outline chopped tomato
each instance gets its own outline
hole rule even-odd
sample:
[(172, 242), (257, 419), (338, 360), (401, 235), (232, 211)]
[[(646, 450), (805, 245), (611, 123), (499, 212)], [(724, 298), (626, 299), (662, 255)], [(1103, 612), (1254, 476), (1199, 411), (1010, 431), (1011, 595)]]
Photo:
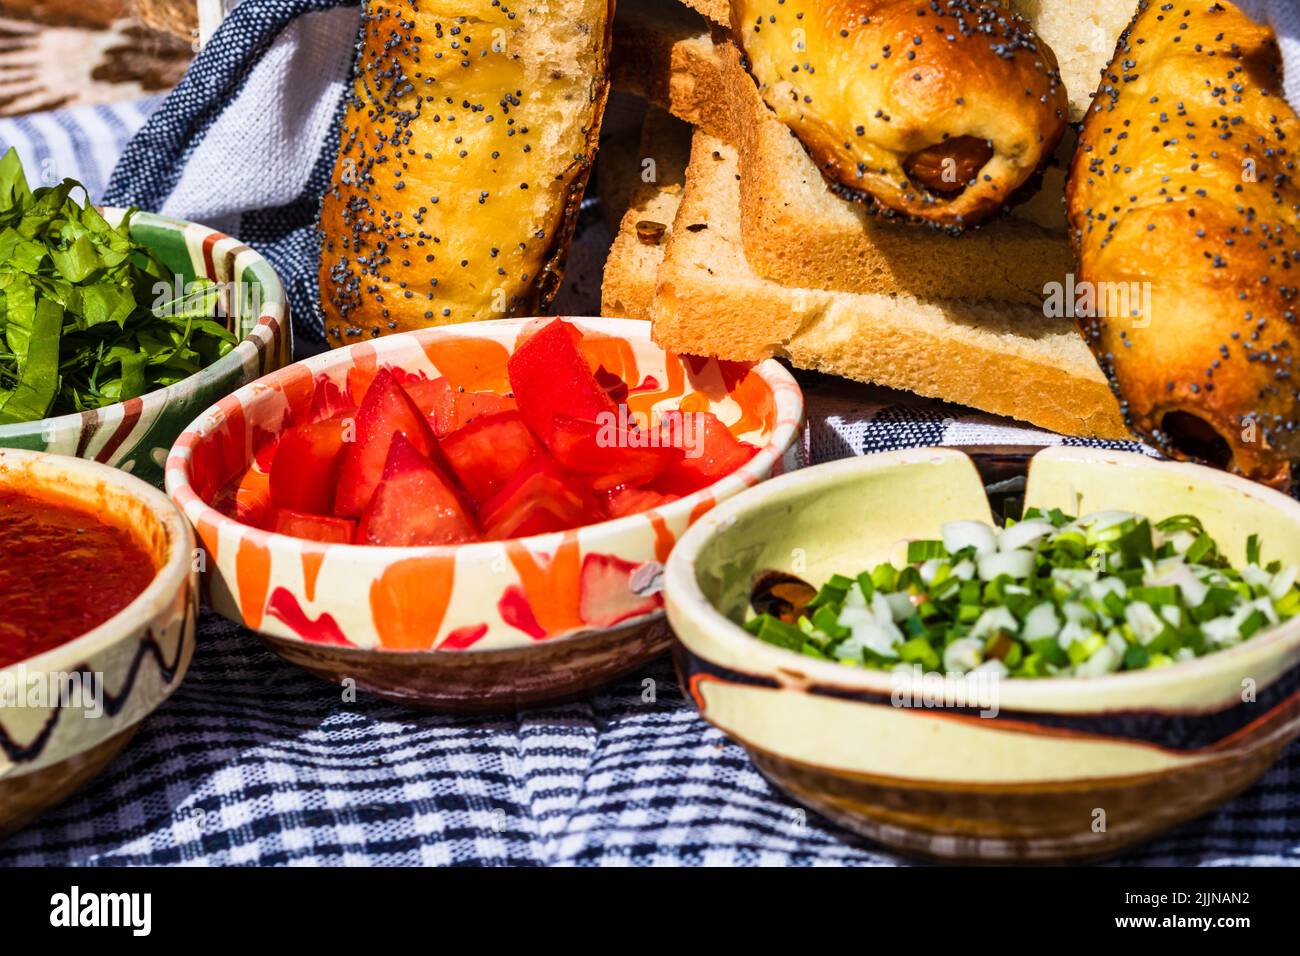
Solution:
[(481, 417), (517, 410), (518, 406), (514, 398), (490, 392), (476, 392), (466, 391), (457, 393), (455, 399), (455, 418), (452, 430), (460, 429)]
[(357, 412), (354, 440), (345, 446), (332, 511), (340, 517), (353, 517), (361, 514), (380, 482), (394, 436), (401, 432), (419, 453), (441, 465), (442, 460), (428, 422), (387, 368), (377, 373)]
[(685, 495), (710, 485), (745, 464), (758, 450), (754, 445), (738, 441), (726, 426), (712, 412), (692, 412), (670, 411), (663, 414), (662, 427), (666, 439), (684, 451), (684, 457), (653, 481), (653, 489), (666, 494)]
[(454, 416), (454, 389), (445, 376), (432, 379), (421, 379), (407, 382), (404, 387), (414, 403), (425, 416), (430, 419), (436, 435), (443, 433), (442, 429)]
[(403, 432), (393, 436), (382, 474), (382, 481), (375, 490), (362, 516), (354, 540), (359, 544), (406, 546), (455, 544), (477, 540), (476, 528), (454, 488), (440, 469), (408, 440)]
[(436, 437), (440, 438), (462, 428), (476, 418), (517, 408), (513, 398), (490, 392), (472, 392), (453, 386), (444, 376), (431, 380), (417, 380), (404, 386), (416, 404), (425, 415)]
[(539, 454), (479, 510), (485, 539), (496, 540), (564, 530), (598, 519), (593, 501), (576, 486), (574, 480), (548, 456)]
[(214, 498), (211, 503), (215, 509), (241, 523), (260, 528), (266, 527), (272, 509), (268, 475), (254, 466), (249, 468), (237, 482), (226, 486)]
[(622, 485), (635, 486), (645, 484), (685, 457), (680, 449), (661, 443), (663, 432), (656, 432), (618, 429), (612, 422), (603, 424), (581, 420), (564, 415), (554, 417), (554, 429), (550, 443), (551, 452), (559, 463), (572, 471), (585, 475), (595, 491), (603, 491)]
[(276, 508), (318, 514), (328, 514), (333, 506), (345, 439), (351, 432), (351, 419), (341, 416), (290, 428), (279, 441), (270, 469), (270, 498)]
[(510, 357), (508, 367), (510, 383), (521, 414), (537, 436), (549, 444), (553, 431), (553, 417), (561, 414), (592, 421), (600, 421), (602, 413), (615, 414), (616, 406), (594, 376), (572, 338), (573, 327), (556, 318), (531, 335)]
[(517, 411), (504, 411), (479, 417), (442, 439), (440, 445), (456, 477), (476, 502), (483, 502), (490, 498), (533, 458), (544, 452)]
[(276, 509), (271, 526), (272, 531), (289, 536), (327, 543), (348, 543), (352, 541), (355, 532), (356, 522), (350, 519), (301, 512), (289, 509)]
[(619, 487), (607, 492), (604, 501), (604, 510), (611, 519), (639, 513), (667, 504), (677, 499), (677, 495), (665, 494), (646, 488)]

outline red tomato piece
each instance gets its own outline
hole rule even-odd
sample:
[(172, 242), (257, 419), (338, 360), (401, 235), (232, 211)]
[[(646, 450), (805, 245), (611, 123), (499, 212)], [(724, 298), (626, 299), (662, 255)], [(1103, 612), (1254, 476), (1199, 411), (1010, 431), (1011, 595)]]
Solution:
[(455, 418), (453, 431), (464, 427), (481, 417), (517, 410), (518, 406), (514, 398), (490, 392), (473, 392), (467, 391), (457, 393), (455, 399)]
[(440, 445), (457, 479), (475, 501), (481, 503), (489, 499), (532, 459), (544, 453), (540, 446), (517, 411), (505, 411), (481, 416), (442, 439)]
[(293, 537), (327, 543), (351, 543), (355, 532), (356, 522), (350, 519), (302, 512), (290, 509), (276, 509), (270, 530)]
[(328, 514), (333, 506), (346, 436), (351, 432), (350, 418), (338, 417), (318, 422), (292, 427), (280, 439), (270, 467), (270, 498), (276, 509), (286, 509), (315, 514)]
[(454, 417), (454, 389), (446, 377), (440, 377), (433, 379), (421, 379), (408, 382), (403, 386), (423, 415), (433, 420), (435, 434), (442, 434), (442, 430)]
[(442, 466), (443, 462), (428, 422), (388, 369), (384, 368), (377, 373), (358, 410), (355, 423), (355, 440), (345, 445), (332, 510), (339, 517), (356, 517), (362, 513), (381, 480), (394, 435), (403, 433), (417, 452)]
[(241, 523), (260, 528), (266, 527), (272, 509), (268, 475), (254, 465), (246, 470), (238, 479), (227, 484), (212, 499), (211, 506), (221, 513)]
[(514, 398), (490, 392), (472, 392), (451, 388), (446, 397), (427, 417), (436, 436), (440, 438), (459, 430), (479, 417), (518, 409)]
[(611, 519), (639, 513), (667, 504), (677, 499), (677, 495), (661, 493), (648, 488), (619, 487), (608, 492), (604, 501), (605, 512)]
[(521, 414), (537, 436), (549, 444), (553, 429), (553, 418), (560, 414), (591, 421), (602, 421), (602, 413), (615, 414), (615, 404), (597, 381), (574, 341), (568, 323), (555, 319), (531, 335), (510, 357), (507, 368), (512, 390)]
[(540, 453), (492, 498), (479, 511), (485, 539), (496, 540), (564, 530), (600, 519), (594, 501), (550, 457)]
[(553, 456), (564, 467), (586, 476), (594, 490), (603, 491), (622, 485), (636, 486), (647, 483), (685, 457), (683, 451), (663, 442), (664, 433), (660, 431), (619, 429), (613, 421), (600, 424), (557, 414), (553, 420), (554, 430), (549, 444)]
[(726, 426), (711, 412), (686, 413), (678, 411), (664, 413), (662, 427), (667, 440), (684, 451), (684, 457), (653, 481), (653, 488), (663, 493), (682, 496), (706, 487), (745, 464), (758, 450), (754, 445), (738, 441)]
[(477, 540), (476, 528), (454, 488), (439, 468), (400, 432), (393, 436), (380, 481), (360, 520), (355, 538), (357, 544), (409, 546), (455, 544)]

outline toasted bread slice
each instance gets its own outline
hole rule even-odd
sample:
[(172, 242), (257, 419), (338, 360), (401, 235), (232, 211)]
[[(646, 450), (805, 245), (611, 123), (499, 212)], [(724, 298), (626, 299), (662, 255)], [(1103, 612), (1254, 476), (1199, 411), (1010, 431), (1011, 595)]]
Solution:
[(911, 295), (857, 294), (788, 287), (760, 276), (749, 264), (741, 238), (741, 190), (736, 149), (718, 139), (696, 132), (682, 200), (660, 265), (652, 311), (654, 341), (669, 350), (746, 361), (786, 355), (796, 366), (938, 397), (1068, 434), (1113, 438), (1128, 436), (1116, 402), (1089, 351), (1068, 318), (1046, 318), (1041, 308), (1005, 303), (962, 301), (923, 301)]
[(621, 0), (615, 19), (611, 81), (616, 89), (641, 95), (679, 118), (725, 140), (734, 141), (734, 113), (723, 85), (721, 65), (712, 34), (717, 29), (703, 15), (672, 0)]
[(641, 134), (638, 184), (607, 258), (602, 285), (602, 315), (649, 319), (657, 275), (681, 198), (691, 146), (691, 126), (652, 105), (647, 113)]

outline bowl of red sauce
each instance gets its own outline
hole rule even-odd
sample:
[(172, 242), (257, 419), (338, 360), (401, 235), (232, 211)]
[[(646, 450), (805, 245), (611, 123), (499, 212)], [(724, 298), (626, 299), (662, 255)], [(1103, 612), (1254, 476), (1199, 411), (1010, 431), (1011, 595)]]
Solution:
[(38, 452), (0, 448), (0, 836), (21, 827), (95, 775), (125, 745), (140, 722), (178, 687), (193, 653), (197, 606), (196, 551), (191, 527), (163, 493), (138, 478), (100, 463)]
[(634, 671), (670, 645), (660, 592), (662, 566), (679, 534), (722, 499), (800, 463), (803, 405), (799, 386), (777, 361), (746, 365), (669, 354), (652, 342), (647, 322), (602, 318), (503, 320), (427, 329), (336, 349), (276, 371), (218, 402), (182, 433), (166, 463), (166, 490), (193, 523), (207, 555), (205, 585), (215, 610), (261, 635), (279, 655), (321, 676), (413, 705), (450, 710), (497, 710), (574, 697)]

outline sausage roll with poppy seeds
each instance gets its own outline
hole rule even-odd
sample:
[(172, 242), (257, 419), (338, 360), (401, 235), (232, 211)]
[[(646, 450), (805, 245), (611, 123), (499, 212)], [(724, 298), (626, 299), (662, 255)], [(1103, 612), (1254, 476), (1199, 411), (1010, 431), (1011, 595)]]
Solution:
[(1176, 3), (1144, 2), (1120, 42), (1086, 117), (1067, 185), (1067, 211), (1083, 288), (1092, 291), (1092, 308), (1080, 310), (1079, 325), (1113, 387), (1130, 428), (1170, 456), (1210, 461), (1257, 481), (1286, 486), (1300, 441), (1300, 383), (1297, 379), (1297, 278), (1300, 274), (1300, 190), (1295, 181), (1295, 144), (1300, 143), (1300, 119), (1283, 98), (1281, 61), (1274, 34), (1228, 2), (1182, 0)]
[(322, 239), (320, 286), (327, 335), (332, 346), (427, 326), (530, 314), (554, 298), (592, 160), (608, 90), (608, 57), (613, 0), (553, 0), (542, 7), (503, 0), (364, 0), (352, 95), (346, 106), (339, 152), (319, 216)]
[(765, 101), (800, 140), (834, 191), (890, 215), (904, 215), (957, 231), (1030, 194), (1067, 127), (1068, 103), (1054, 54), (1023, 18), (991, 0), (731, 0), (732, 28)]

